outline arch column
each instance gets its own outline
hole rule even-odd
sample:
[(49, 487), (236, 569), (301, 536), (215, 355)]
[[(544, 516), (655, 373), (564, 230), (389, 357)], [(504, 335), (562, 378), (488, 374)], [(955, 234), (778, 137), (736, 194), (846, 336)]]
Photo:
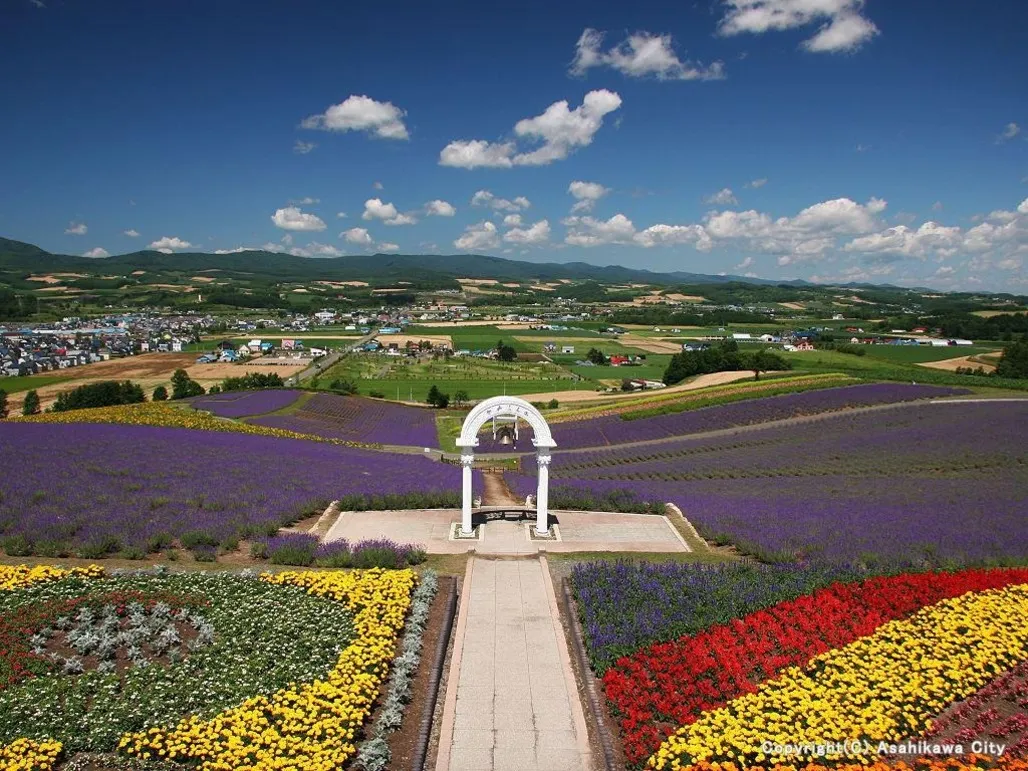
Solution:
[(473, 474), (474, 453), (472, 448), (465, 448), (461, 455), (462, 473), (462, 520), (461, 531), (463, 535), (471, 535), (473, 531), (472, 522)]
[(537, 451), (537, 463), (538, 477), (536, 502), (537, 514), (536, 533), (540, 535), (548, 534), (548, 476), (551, 457), (549, 453), (549, 447), (539, 447)]

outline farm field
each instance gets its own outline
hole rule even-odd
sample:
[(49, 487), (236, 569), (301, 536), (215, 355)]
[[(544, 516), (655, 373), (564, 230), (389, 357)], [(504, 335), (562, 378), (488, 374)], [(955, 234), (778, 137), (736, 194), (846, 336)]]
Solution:
[[(1028, 530), (1023, 525), (1028, 474), (1022, 428), (1028, 418), (1028, 401), (984, 403), (915, 404), (881, 411), (831, 415), (813, 424), (796, 423), (707, 438), (679, 438), (651, 445), (555, 454), (550, 470), (551, 488), (569, 487), (603, 495), (611, 490), (630, 490), (642, 501), (674, 501), (705, 538), (771, 561), (822, 560), (839, 563), (937, 564), (1017, 561), (1028, 554)], [(506, 473), (508, 485), (518, 495), (534, 490), (533, 458), (527, 457), (521, 474)], [(989, 442), (982, 442), (982, 426), (989, 426)]]
[(860, 347), (866, 351), (866, 357), (889, 362), (914, 363), (933, 362), (963, 356), (972, 356), (1000, 351), (1000, 348), (987, 346), (947, 346), (943, 347), (929, 346), (881, 345), (865, 345)]
[(35, 375), (20, 377), (0, 377), (0, 388), (10, 395), (21, 392), (40, 389), (50, 385), (64, 382), (75, 377), (74, 367), (65, 374), (55, 375)]
[(410, 570), (337, 573), (287, 572), (274, 575), (134, 573), (108, 576), (97, 567), (72, 571), (0, 567), (0, 628), (5, 644), (0, 660), (0, 761), (4, 768), (52, 768), (54, 762), (82, 752), (122, 754), (119, 764), (156, 757), (190, 766), (239, 768), (256, 754), (269, 763), (336, 769), (356, 755), (356, 742), (338, 738), (358, 735), (367, 722), (387, 673), (408, 611), (423, 614), (435, 591), (435, 577), (419, 578)]
[(6, 478), (0, 503), (0, 542), (7, 554), (74, 555), (92, 559), (126, 552), (138, 558), (175, 544), (213, 554), (216, 547), (233, 551), (241, 538), (273, 534), (277, 529), (323, 509), (330, 500), (349, 495), (459, 490), (461, 469), (412, 455), (389, 455), (304, 440), (140, 426), (81, 424), (43, 424), (0, 422), (0, 465), (22, 469), (18, 476)]

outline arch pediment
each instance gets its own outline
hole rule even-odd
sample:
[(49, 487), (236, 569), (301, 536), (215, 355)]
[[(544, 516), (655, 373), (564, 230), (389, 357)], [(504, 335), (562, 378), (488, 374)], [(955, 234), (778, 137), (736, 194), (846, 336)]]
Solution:
[(460, 436), (456, 442), (456, 446), (464, 448), (475, 448), (478, 444), (478, 432), (487, 421), (494, 417), (508, 416), (525, 419), (532, 427), (534, 434), (533, 442), (537, 448), (551, 448), (556, 446), (548, 425), (538, 409), (523, 399), (512, 396), (497, 396), (485, 400), (474, 407), (465, 419)]

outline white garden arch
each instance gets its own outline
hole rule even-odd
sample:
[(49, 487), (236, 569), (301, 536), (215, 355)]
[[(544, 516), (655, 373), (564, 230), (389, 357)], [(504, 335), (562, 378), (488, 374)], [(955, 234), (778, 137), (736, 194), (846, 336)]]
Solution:
[(538, 483), (536, 501), (536, 533), (543, 534), (548, 533), (548, 469), (551, 459), (550, 450), (556, 446), (547, 423), (539, 411), (527, 401), (513, 396), (497, 396), (485, 400), (474, 407), (464, 421), (460, 437), (455, 444), (462, 449), (463, 485), (462, 534), (472, 533), (472, 469), (475, 457), (474, 449), (478, 444), (478, 431), (488, 420), (498, 417), (511, 417), (525, 419), (533, 429), (534, 435), (533, 442), (537, 451)]

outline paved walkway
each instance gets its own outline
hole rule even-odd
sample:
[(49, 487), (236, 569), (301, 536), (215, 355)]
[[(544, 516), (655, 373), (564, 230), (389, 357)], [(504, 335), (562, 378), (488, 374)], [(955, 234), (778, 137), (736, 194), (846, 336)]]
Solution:
[(554, 591), (544, 559), (492, 560), (470, 559), (458, 618), (444, 706), (436, 771), (592, 771), (584, 714), (557, 609)]
[(557, 521), (561, 541), (532, 540), (529, 533), (534, 526), (535, 516), (519, 520), (491, 519), (482, 527), (480, 540), (452, 540), (453, 525), (461, 521), (461, 511), (454, 509), (430, 510), (343, 512), (324, 536), (325, 542), (344, 538), (352, 543), (363, 539), (388, 538), (398, 542), (421, 544), (430, 554), (463, 554), (470, 550), (480, 555), (489, 554), (530, 555), (542, 551), (553, 553), (593, 551), (618, 552), (684, 552), (690, 549), (668, 517), (643, 514), (596, 512), (551, 512), (551, 522)]

